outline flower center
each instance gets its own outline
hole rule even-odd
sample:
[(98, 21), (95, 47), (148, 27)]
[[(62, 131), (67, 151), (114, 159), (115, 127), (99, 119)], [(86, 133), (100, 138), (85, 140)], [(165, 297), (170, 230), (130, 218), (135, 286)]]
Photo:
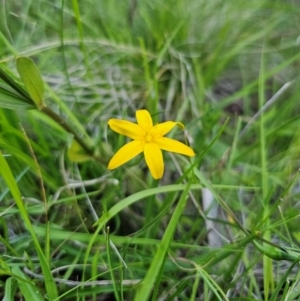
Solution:
[(153, 142), (153, 136), (149, 134), (147, 134), (145, 139), (147, 143), (149, 143)]

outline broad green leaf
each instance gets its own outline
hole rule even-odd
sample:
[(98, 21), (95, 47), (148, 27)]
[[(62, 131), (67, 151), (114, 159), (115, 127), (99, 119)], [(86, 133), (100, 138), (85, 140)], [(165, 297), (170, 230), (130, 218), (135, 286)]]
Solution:
[(79, 143), (74, 139), (73, 139), (72, 143), (68, 151), (68, 156), (70, 160), (74, 162), (81, 163), (90, 159), (92, 158), (88, 155), (87, 155), (85, 151)]
[(30, 58), (24, 57), (20, 57), (18, 58), (17, 59), (17, 69), (20, 76), (30, 96), (34, 102), (37, 106), (38, 107), (42, 107), (44, 104), (43, 99), (45, 87), (44, 89), (44, 83), (39, 71), (34, 63)]

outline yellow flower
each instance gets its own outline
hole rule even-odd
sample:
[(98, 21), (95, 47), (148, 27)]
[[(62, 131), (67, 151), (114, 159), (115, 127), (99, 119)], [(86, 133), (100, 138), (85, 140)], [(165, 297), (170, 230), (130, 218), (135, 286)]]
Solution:
[(164, 150), (190, 156), (194, 156), (195, 154), (191, 148), (181, 142), (165, 137), (164, 136), (176, 125), (184, 126), (180, 123), (171, 121), (164, 122), (153, 126), (152, 118), (147, 110), (138, 110), (136, 113), (137, 124), (131, 122), (126, 120), (112, 119), (108, 120), (108, 124), (113, 131), (126, 136), (133, 140), (118, 150), (118, 152), (113, 156), (108, 165), (108, 169), (112, 170), (127, 162), (144, 151), (144, 157), (152, 175), (155, 179), (159, 179), (162, 177), (164, 170), (164, 164), (161, 150)]

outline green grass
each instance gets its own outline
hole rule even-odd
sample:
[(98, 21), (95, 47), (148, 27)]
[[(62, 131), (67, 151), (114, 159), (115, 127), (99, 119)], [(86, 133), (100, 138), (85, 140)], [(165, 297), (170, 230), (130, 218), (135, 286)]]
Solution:
[[(4, 300), (118, 300), (169, 300), (196, 301), (233, 300), (300, 300), (299, 283), (300, 232), (298, 228), (299, 208), (300, 107), (299, 64), (299, 8), (296, 2), (283, 0), (225, 1), (218, 0), (110, 1), (21, 1), (10, 0), (0, 3), (0, 297)], [(164, 151), (165, 172), (162, 180), (154, 181), (141, 156), (112, 171), (107, 171), (107, 164), (113, 155), (128, 139), (110, 130), (107, 123), (110, 118), (123, 118), (134, 122), (137, 109), (149, 109), (155, 123), (171, 120), (183, 123), (186, 130), (174, 129), (168, 136), (188, 143), (197, 154), (193, 159)]]

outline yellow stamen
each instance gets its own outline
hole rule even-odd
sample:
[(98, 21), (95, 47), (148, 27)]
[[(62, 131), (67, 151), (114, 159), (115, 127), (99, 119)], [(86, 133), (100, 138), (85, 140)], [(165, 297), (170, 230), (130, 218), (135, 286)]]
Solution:
[(145, 139), (147, 143), (151, 143), (153, 140), (153, 136), (148, 134), (147, 136), (146, 134), (146, 139)]

